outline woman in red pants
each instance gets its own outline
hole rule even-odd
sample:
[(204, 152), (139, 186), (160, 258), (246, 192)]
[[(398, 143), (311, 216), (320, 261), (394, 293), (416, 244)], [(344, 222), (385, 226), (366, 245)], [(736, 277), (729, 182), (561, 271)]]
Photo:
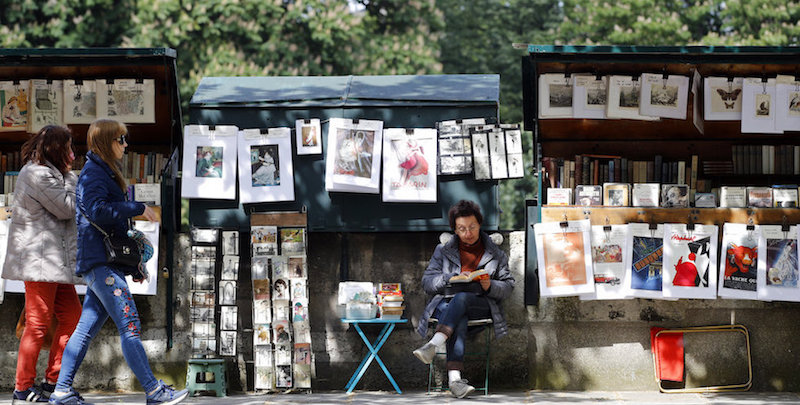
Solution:
[[(59, 375), (63, 350), (81, 315), (81, 306), (74, 285), (82, 280), (75, 275), (77, 238), (75, 217), (77, 176), (70, 171), (74, 156), (70, 129), (48, 124), (22, 146), (23, 167), (18, 176), (9, 231), (8, 248), (2, 275), (3, 279), (22, 280), (25, 284), (25, 327), (20, 343), (12, 404), (24, 402), (46, 402)], [(37, 359), (54, 315), (57, 322), (42, 386), (35, 385)]]

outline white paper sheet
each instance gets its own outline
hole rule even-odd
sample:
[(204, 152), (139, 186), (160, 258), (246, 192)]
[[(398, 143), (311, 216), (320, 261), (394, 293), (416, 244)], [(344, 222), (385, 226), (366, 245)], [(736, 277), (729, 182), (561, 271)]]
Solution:
[(89, 124), (97, 118), (97, 101), (96, 80), (87, 80), (81, 81), (69, 80), (64, 82), (64, 124)]
[(776, 126), (776, 83), (775, 79), (769, 79), (763, 83), (761, 78), (745, 78), (743, 84), (741, 133), (783, 133)]
[(628, 233), (626, 238), (625, 259), (626, 279), (629, 283), (630, 294), (635, 297), (663, 299), (662, 289), (663, 271), (663, 242), (664, 228), (663, 224), (658, 224), (655, 229), (649, 229), (649, 224), (643, 223), (630, 223)]
[(216, 126), (214, 130), (210, 130), (208, 125), (187, 125), (184, 130), (184, 143), (182, 171), (182, 185), (181, 192), (183, 198), (195, 198), (233, 200), (236, 198), (236, 168), (237, 156), (236, 149), (238, 128), (234, 126)]
[(551, 74), (542, 74), (539, 78), (539, 118), (573, 118), (573, 94), (571, 78), (562, 73), (553, 73)]
[(650, 116), (685, 120), (687, 115), (687, 106), (689, 87), (689, 76), (668, 75), (666, 79), (660, 74), (650, 74), (646, 73), (641, 75), (642, 89), (641, 87), (640, 114)]
[(387, 202), (437, 202), (437, 167), (436, 150), (437, 134), (435, 129), (417, 128), (408, 130), (401, 128), (390, 128), (384, 130), (383, 163), (383, 182), (382, 201)]
[(729, 79), (725, 77), (708, 77), (704, 79), (704, 118), (708, 121), (731, 120), (742, 120), (742, 92), (743, 78), (737, 77)]
[(595, 289), (592, 268), (592, 261), (590, 235), (590, 220), (580, 220), (578, 221), (568, 221), (566, 228), (560, 226), (560, 222), (552, 222), (538, 223), (534, 225), (534, 230), (538, 255), (540, 292), (542, 296), (566, 296), (593, 293)]
[(114, 119), (126, 123), (155, 123), (155, 84), (153, 79), (115, 79), (111, 80), (97, 80), (97, 116)]
[(380, 171), (382, 143), (383, 122), (374, 120), (359, 120), (357, 124), (350, 119), (338, 118), (331, 118), (328, 130), (328, 147), (326, 161), (326, 173), (325, 182), (327, 191), (356, 192), (378, 194), (380, 186)]
[(719, 267), (719, 277), (718, 296), (723, 298), (756, 300), (758, 297), (757, 292), (758, 243), (761, 231), (759, 226), (753, 226), (753, 230), (747, 230), (747, 224), (725, 223), (723, 227), (723, 236), (720, 254)]
[(795, 80), (795, 76), (778, 75), (776, 79), (776, 129), (784, 131), (800, 131), (800, 81)]
[(609, 225), (607, 230), (601, 225), (591, 226), (592, 261), (595, 289), (595, 293), (582, 295), (581, 300), (596, 299), (602, 300), (611, 299), (621, 299), (630, 298), (628, 289), (629, 283), (626, 277), (624, 255), (628, 226), (624, 225)]
[(641, 86), (639, 77), (634, 78), (630, 76), (610, 76), (608, 84), (609, 88), (606, 114), (607, 118), (615, 118), (654, 121), (659, 120), (659, 117), (646, 116), (640, 114), (640, 108)]
[(718, 229), (716, 225), (695, 225), (694, 230), (689, 231), (686, 224), (678, 224), (674, 223), (664, 225), (663, 288), (663, 297), (684, 298), (715, 299), (717, 294), (717, 253)]
[(285, 128), (270, 128), (266, 134), (261, 134), (260, 129), (246, 129), (238, 133), (238, 146), (239, 202), (244, 203), (284, 201), (293, 201), (295, 197), (290, 129)]
[(607, 106), (608, 94), (608, 76), (602, 76), (599, 81), (595, 75), (575, 75), (574, 79), (573, 94), (573, 118), (598, 119), (605, 119)]
[(296, 120), (295, 125), (297, 151), (297, 155), (305, 155), (322, 154), (322, 139), (321, 124), (319, 118), (313, 119), (300, 119)]
[(796, 302), (800, 301), (800, 269), (798, 269), (798, 230), (796, 225), (790, 226), (788, 232), (784, 232), (779, 225), (761, 225), (761, 235), (758, 246), (759, 257), (758, 262), (757, 290), (759, 299), (770, 301), (791, 301)]

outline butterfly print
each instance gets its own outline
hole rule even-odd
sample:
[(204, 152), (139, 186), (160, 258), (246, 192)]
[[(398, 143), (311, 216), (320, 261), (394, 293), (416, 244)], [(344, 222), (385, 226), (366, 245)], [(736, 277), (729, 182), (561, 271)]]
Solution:
[(716, 89), (717, 92), (720, 96), (722, 100), (726, 100), (735, 101), (738, 97), (742, 90), (743, 89), (735, 89), (730, 91), (726, 91), (722, 89)]

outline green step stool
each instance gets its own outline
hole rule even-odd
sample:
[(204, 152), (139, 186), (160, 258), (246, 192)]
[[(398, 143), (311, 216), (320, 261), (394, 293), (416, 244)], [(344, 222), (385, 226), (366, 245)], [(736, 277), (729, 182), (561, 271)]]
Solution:
[(226, 397), (225, 359), (190, 359), (188, 363), (186, 385), (190, 396), (194, 396), (197, 391), (213, 391), (216, 397)]

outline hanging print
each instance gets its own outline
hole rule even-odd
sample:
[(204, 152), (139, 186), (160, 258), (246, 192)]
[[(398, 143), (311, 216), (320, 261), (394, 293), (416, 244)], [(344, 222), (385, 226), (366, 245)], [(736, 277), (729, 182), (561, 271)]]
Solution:
[(321, 124), (319, 119), (297, 119), (295, 125), (296, 135), (297, 155), (301, 155), (322, 154)]
[(384, 130), (383, 179), (383, 189), (382, 198), (384, 202), (437, 202), (436, 137), (436, 129), (412, 129), (392, 128)]
[(295, 197), (294, 192), (294, 184), (293, 167), (291, 157), (291, 147), (290, 128), (271, 128), (266, 131), (255, 129), (245, 129), (239, 133), (238, 146), (239, 178), (239, 199), (241, 203), (284, 201), (293, 201)]
[(594, 292), (594, 282), (592, 270), (590, 234), (590, 223), (588, 219), (578, 221), (569, 221), (565, 223), (553, 222), (538, 223), (534, 225), (537, 250), (542, 253), (538, 255), (540, 274), (539, 281), (542, 296), (559, 296), (576, 295)]
[(664, 297), (712, 299), (716, 298), (717, 290), (717, 247), (718, 229), (716, 225), (694, 225), (694, 230), (689, 230), (686, 224), (666, 224), (664, 228), (664, 252), (663, 293)]
[(97, 81), (97, 116), (111, 118), (126, 123), (155, 123), (155, 85), (153, 79), (110, 79)]
[(741, 120), (742, 116), (742, 92), (743, 78), (739, 77), (708, 77), (704, 79), (704, 117), (706, 121), (729, 120)]
[(29, 80), (15, 81), (0, 81), (0, 105), (2, 114), (0, 117), (0, 131), (26, 131), (29, 113)]
[(723, 227), (722, 251), (720, 252), (719, 281), (718, 296), (725, 298), (758, 300), (757, 291), (758, 242), (761, 232), (759, 226), (753, 225), (751, 230), (746, 224), (725, 223)]
[(96, 80), (71, 80), (69, 81), (64, 81), (64, 124), (89, 124), (94, 121), (97, 117)]
[(382, 146), (383, 121), (363, 120), (354, 121), (350, 119), (338, 118), (331, 118), (328, 130), (328, 148), (326, 160), (326, 191), (358, 192), (378, 194), (380, 186), (380, 169)]
[(800, 301), (800, 284), (798, 280), (800, 276), (800, 269), (798, 269), (798, 237), (796, 225), (791, 226), (787, 231), (783, 230), (781, 225), (761, 225), (761, 236), (758, 247), (760, 254), (758, 258), (758, 271), (757, 290), (759, 299), (770, 301)]
[(743, 82), (741, 130), (742, 133), (781, 133), (784, 131), (777, 129), (776, 118), (776, 79), (770, 78), (765, 81), (760, 78), (745, 78)]
[(196, 198), (234, 200), (236, 196), (235, 184), (236, 180), (236, 146), (238, 129), (234, 126), (217, 126), (213, 129), (206, 125), (187, 125), (184, 130), (184, 142), (182, 171), (183, 175), (181, 193), (183, 198)]
[(33, 133), (37, 133), (40, 129), (49, 124), (55, 125), (59, 125), (63, 124), (63, 82), (60, 80), (30, 80), (30, 95), (28, 107), (28, 132)]
[(664, 229), (662, 224), (655, 225), (654, 229), (650, 229), (650, 224), (642, 223), (630, 223), (626, 239), (625, 258), (626, 278), (629, 282), (630, 294), (635, 297), (650, 298), (662, 298), (662, 274), (663, 252), (663, 241)]
[(628, 297), (627, 282), (623, 255), (626, 239), (627, 225), (609, 225), (605, 226), (597, 225), (591, 227), (592, 262), (595, 290), (592, 294), (581, 295), (581, 299), (623, 299)]

